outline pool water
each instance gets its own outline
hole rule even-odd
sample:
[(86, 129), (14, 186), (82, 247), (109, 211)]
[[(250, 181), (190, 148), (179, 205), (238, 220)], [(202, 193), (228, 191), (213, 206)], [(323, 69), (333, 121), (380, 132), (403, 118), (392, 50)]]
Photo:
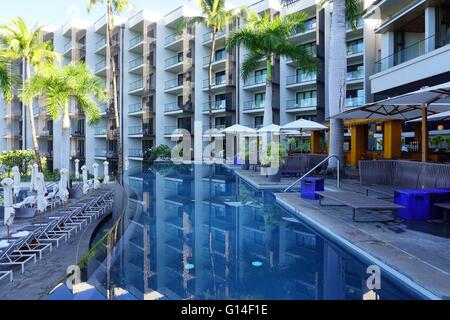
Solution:
[(99, 250), (89, 262), (85, 272), (87, 276), (85, 280), (104, 296), (113, 297), (115, 291), (119, 297), (130, 299), (142, 299), (152, 297), (164, 299), (294, 299), (302, 300), (331, 299), (363, 299), (368, 296), (383, 299), (418, 299), (422, 297), (387, 274), (381, 272), (381, 289), (372, 291), (367, 288), (367, 267), (372, 263), (360, 259), (337, 244), (326, 239), (310, 228), (297, 217), (276, 205), (273, 192), (255, 190), (223, 166), (203, 166), (171, 165), (152, 168), (128, 178), (129, 201), (127, 210), (119, 228), (120, 232), (113, 252), (108, 256), (105, 250)]

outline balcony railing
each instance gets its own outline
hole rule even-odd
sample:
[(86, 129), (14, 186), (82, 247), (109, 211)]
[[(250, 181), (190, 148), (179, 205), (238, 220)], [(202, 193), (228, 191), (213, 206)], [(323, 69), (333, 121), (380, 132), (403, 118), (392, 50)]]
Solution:
[(142, 35), (138, 35), (134, 37), (135, 38), (130, 39), (129, 44), (129, 48), (133, 48), (134, 47), (143, 41), (143, 37)]
[[(219, 77), (211, 79), (211, 85), (212, 87), (216, 86), (225, 85), (226, 83), (226, 78), (224, 75), (223, 77)], [(204, 79), (206, 80), (203, 80), (203, 88), (208, 88), (208, 79)]]
[(355, 70), (357, 71), (353, 71), (347, 72), (347, 81), (351, 81), (360, 80), (364, 78), (364, 70)]
[[(364, 24), (364, 20), (361, 18), (359, 18), (356, 23), (356, 29), (358, 29), (362, 28)], [(346, 27), (347, 31), (352, 31), (353, 29), (353, 27), (351, 23), (349, 22), (351, 21), (347, 21), (346, 23)]]
[(351, 98), (346, 98), (345, 105), (349, 108), (363, 106), (365, 103), (365, 98), (363, 97), (349, 97)]
[(166, 103), (164, 106), (164, 112), (170, 112), (179, 111), (181, 110), (178, 105), (178, 102), (174, 102), (172, 103)]
[(136, 103), (134, 104), (130, 104), (128, 107), (128, 113), (132, 113), (139, 112), (143, 110), (143, 104), (141, 103)]
[[(216, 53), (213, 58), (213, 61), (211, 62), (215, 63), (226, 60), (226, 52), (222, 51), (220, 53)], [(205, 66), (209, 64), (210, 56), (211, 55), (208, 55), (203, 57), (203, 66)]]
[(98, 157), (106, 157), (107, 153), (107, 150), (103, 148), (96, 148), (95, 151), (95, 156)]
[(312, 108), (317, 107), (317, 98), (305, 98), (307, 99), (292, 100), (288, 100), (286, 103), (286, 108), (287, 110), (305, 108)]
[(164, 134), (172, 134), (177, 128), (177, 126), (165, 126), (164, 129)]
[[(226, 100), (219, 100), (217, 101), (212, 101), (212, 108), (210, 108), (214, 111), (219, 110), (225, 110), (227, 105)], [(204, 104), (203, 102), (203, 111), (209, 111), (209, 102), (205, 102)]]
[(359, 42), (352, 43), (347, 45), (347, 55), (354, 55), (363, 53), (364, 49), (364, 42), (362, 41), (357, 41)]
[(141, 79), (139, 80), (137, 80), (129, 84), (129, 91), (134, 91), (139, 89), (143, 89), (143, 80)]
[(143, 57), (139, 57), (135, 59), (129, 61), (129, 70), (132, 70), (142, 65), (143, 65)]
[(130, 135), (142, 135), (143, 133), (143, 129), (142, 125), (137, 125), (139, 126), (130, 126), (128, 129), (129, 136)]
[(107, 59), (103, 60), (95, 64), (95, 71), (97, 72), (105, 68), (107, 64), (106, 60)]
[(67, 42), (64, 46), (64, 52), (66, 52), (72, 48), (72, 41)]
[[(226, 127), (226, 125), (224, 124), (217, 125), (219, 124), (213, 124), (211, 128), (213, 130), (220, 130), (218, 131), (225, 129)], [(204, 125), (203, 128), (203, 132), (207, 132), (209, 129), (209, 125)]]
[(142, 149), (134, 148), (130, 148), (128, 151), (128, 153), (129, 157), (142, 158), (143, 158), (144, 153)]
[(107, 38), (102, 38), (97, 41), (96, 42), (95, 46), (96, 50), (98, 50), (104, 46), (105, 46), (107, 42), (106, 39)]
[(105, 127), (96, 127), (95, 130), (95, 135), (106, 135), (107, 130), (106, 129)]
[[(203, 43), (205, 43), (211, 41), (212, 41), (213, 32), (211, 30), (203, 35)], [(216, 39), (224, 35), (225, 35), (225, 30), (220, 30), (216, 32)]]
[(183, 83), (178, 79), (172, 79), (165, 82), (165, 90), (166, 90), (178, 87), (183, 85)]
[(317, 29), (317, 19), (315, 18), (311, 19), (310, 19), (304, 22), (303, 25), (295, 29), (292, 35), (296, 35), (305, 33), (310, 32)]
[(317, 73), (315, 72), (312, 72), (308, 73), (301, 73), (296, 75), (288, 76), (287, 76), (286, 80), (286, 84), (288, 85), (299, 84), (307, 82), (316, 81), (317, 79)]
[(182, 36), (176, 33), (173, 33), (171, 34), (167, 36), (166, 35), (165, 41), (165, 45), (168, 45), (174, 42), (180, 40)]
[(252, 100), (244, 102), (244, 111), (256, 110), (263, 109), (264, 109), (265, 103), (265, 101), (257, 101)]
[(450, 43), (449, 41), (444, 41), (440, 42), (436, 41), (436, 37), (437, 36), (433, 35), (410, 46), (387, 57), (380, 60), (375, 63), (375, 68), (376, 72), (381, 72), (400, 64), (408, 61), (423, 55), (429, 52), (444, 46)]
[(181, 56), (176, 55), (166, 59), (165, 62), (165, 66), (166, 68), (177, 64), (183, 62), (183, 57)]
[(267, 78), (266, 74), (261, 74), (263, 75), (258, 75), (247, 78), (244, 82), (244, 86), (251, 86), (261, 84), (265, 84)]

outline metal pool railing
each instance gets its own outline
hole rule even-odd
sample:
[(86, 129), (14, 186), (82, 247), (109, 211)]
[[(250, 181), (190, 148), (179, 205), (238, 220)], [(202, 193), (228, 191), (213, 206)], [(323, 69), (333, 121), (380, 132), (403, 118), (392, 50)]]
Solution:
[(303, 180), (305, 178), (325, 163), (329, 161), (330, 159), (335, 158), (337, 162), (337, 187), (340, 188), (340, 159), (335, 155), (331, 155), (329, 156), (319, 163), (300, 178), (284, 190), (283, 192), (287, 192), (288, 191)]

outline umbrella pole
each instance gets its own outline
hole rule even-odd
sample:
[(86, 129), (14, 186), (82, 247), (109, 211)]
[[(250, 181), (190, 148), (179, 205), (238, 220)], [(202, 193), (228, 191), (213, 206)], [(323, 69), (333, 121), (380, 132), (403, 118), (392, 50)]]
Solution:
[(421, 141), (422, 143), (422, 162), (427, 162), (428, 158), (428, 137), (427, 116), (427, 108), (428, 108), (427, 104), (423, 104), (422, 107), (422, 121), (421, 125), (422, 137)]

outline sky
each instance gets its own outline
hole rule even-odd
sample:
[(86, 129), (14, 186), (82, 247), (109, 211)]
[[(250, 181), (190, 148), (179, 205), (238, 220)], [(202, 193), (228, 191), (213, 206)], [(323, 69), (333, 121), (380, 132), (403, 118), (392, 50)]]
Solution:
[[(72, 17), (94, 22), (103, 15), (104, 7), (100, 6), (88, 13), (86, 9), (87, 0), (0, 0), (0, 24), (6, 24), (9, 18), (20, 16), (24, 18), (28, 25), (33, 25), (39, 22), (44, 22), (48, 24), (63, 24)], [(124, 17), (131, 16), (142, 9), (153, 10), (160, 13), (165, 14), (175, 9), (181, 5), (186, 4), (192, 6), (197, 6), (197, 0), (130, 0), (136, 8), (134, 12), (127, 12)], [(236, 5), (252, 4), (257, 0), (232, 0), (230, 2)]]

